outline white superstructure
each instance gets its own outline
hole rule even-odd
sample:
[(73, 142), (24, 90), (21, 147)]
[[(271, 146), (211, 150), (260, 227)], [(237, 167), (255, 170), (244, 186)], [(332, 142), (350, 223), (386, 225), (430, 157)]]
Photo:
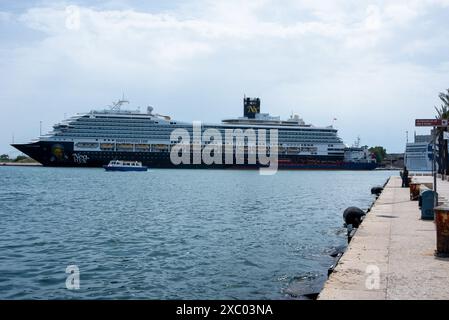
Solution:
[(432, 139), (430, 135), (426, 135), (424, 136), (415, 136), (415, 142), (406, 144), (405, 159), (405, 165), (409, 171), (432, 171), (433, 148)]
[[(169, 117), (153, 113), (153, 108), (149, 106), (145, 112), (120, 109), (122, 105), (129, 102), (125, 100), (120, 100), (106, 110), (93, 111), (72, 117), (54, 126), (52, 132), (40, 138), (41, 141), (65, 142), (74, 142), (74, 151), (126, 151), (133, 152), (168, 151), (177, 141), (170, 141), (170, 134), (174, 129), (182, 128), (192, 132), (192, 123), (173, 120)], [(216, 129), (225, 137), (225, 129), (278, 129), (279, 154), (328, 157), (343, 160), (345, 152), (345, 145), (337, 134), (337, 130), (331, 126), (325, 127), (316, 127), (306, 123), (297, 115), (292, 115), (288, 120), (282, 120), (265, 113), (255, 113), (253, 118), (243, 117), (223, 120), (221, 124), (202, 124), (202, 130), (211, 129)]]

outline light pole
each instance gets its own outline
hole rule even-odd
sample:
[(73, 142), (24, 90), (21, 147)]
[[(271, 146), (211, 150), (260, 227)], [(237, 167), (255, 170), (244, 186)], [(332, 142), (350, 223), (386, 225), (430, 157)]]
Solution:
[(432, 144), (433, 142), (432, 151), (432, 163), (433, 185), (433, 189), (434, 193), (435, 205), (436, 207), (438, 205), (437, 184), (436, 160), (436, 154), (437, 132), (437, 128), (442, 127), (448, 127), (448, 119), (415, 119), (415, 127), (433, 127), (432, 138)]
[(39, 127), (40, 132), (40, 136), (42, 136), (42, 121), (40, 121), (40, 129)]

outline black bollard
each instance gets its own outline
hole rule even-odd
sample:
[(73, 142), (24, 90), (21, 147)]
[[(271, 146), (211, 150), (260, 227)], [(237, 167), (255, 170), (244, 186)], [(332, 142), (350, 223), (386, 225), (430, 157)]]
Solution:
[(383, 188), (384, 187), (377, 186), (372, 188), (371, 189), (371, 194), (378, 196), (380, 196), (381, 192), (382, 194)]
[(366, 214), (364, 211), (359, 208), (355, 207), (349, 207), (344, 211), (343, 216), (346, 225), (351, 225), (355, 228), (358, 228), (363, 218)]

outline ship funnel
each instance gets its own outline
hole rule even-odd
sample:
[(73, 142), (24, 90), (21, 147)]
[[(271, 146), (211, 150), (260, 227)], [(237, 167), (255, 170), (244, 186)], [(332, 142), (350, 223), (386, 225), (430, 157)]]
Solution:
[(260, 113), (260, 99), (258, 98), (254, 98), (244, 97), (244, 116), (250, 119), (254, 119), (256, 115)]

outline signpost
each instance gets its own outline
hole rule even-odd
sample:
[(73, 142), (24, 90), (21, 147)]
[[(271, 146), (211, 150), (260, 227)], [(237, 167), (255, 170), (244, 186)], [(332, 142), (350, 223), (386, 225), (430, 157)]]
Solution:
[[(432, 168), (434, 181), (434, 185), (435, 199), (436, 205), (438, 204), (437, 189), (437, 181), (436, 158), (436, 150), (437, 132), (436, 128), (439, 127), (448, 127), (448, 120), (446, 119), (416, 119), (415, 122), (415, 126), (418, 127), (432, 127), (434, 128), (433, 133), (434, 131), (433, 144), (433, 157)], [(445, 135), (444, 138), (447, 139), (447, 135)]]
[(415, 126), (420, 127), (447, 127), (448, 125), (448, 120), (446, 119), (416, 119), (415, 122)]

